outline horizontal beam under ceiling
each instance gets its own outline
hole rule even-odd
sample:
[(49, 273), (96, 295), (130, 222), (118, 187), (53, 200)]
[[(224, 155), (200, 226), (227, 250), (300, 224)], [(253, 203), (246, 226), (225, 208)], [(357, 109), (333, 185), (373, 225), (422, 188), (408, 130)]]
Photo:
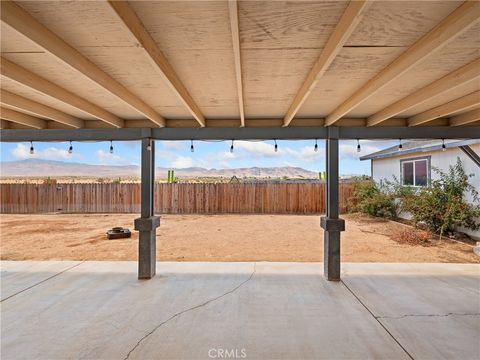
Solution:
[(128, 141), (149, 138), (157, 140), (252, 140), (256, 139), (263, 140), (271, 139), (284, 140), (307, 139), (419, 139), (475, 139), (480, 138), (480, 126), (449, 127), (445, 126), (430, 127), (316, 127), (244, 128), (163, 128), (117, 129), (111, 128), (105, 129), (0, 129), (0, 142), (47, 141)]

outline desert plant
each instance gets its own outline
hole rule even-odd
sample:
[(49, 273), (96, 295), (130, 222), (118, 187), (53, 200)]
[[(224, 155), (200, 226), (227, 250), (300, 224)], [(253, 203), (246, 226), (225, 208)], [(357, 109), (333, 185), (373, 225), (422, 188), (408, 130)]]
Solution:
[(375, 216), (389, 218), (393, 218), (397, 217), (398, 207), (395, 201), (395, 194), (391, 192), (387, 186), (381, 183), (377, 184), (374, 181), (361, 179), (357, 179), (353, 181), (353, 194), (348, 203), (349, 209), (354, 212), (360, 212)]
[[(477, 221), (480, 216), (480, 206), (478, 194), (474, 187), (469, 183), (469, 179), (473, 174), (467, 175), (463, 168), (461, 160), (458, 157), (456, 164), (449, 167), (449, 170), (445, 172), (433, 167), (433, 169), (438, 175), (438, 179), (432, 181), (430, 186), (421, 189), (417, 191), (412, 191), (402, 197), (401, 206), (402, 210), (407, 211), (411, 213), (413, 222), (418, 225), (423, 225), (431, 231), (437, 233), (441, 236), (448, 232), (453, 232), (455, 227), (464, 227), (472, 230), (476, 230), (480, 228), (480, 223)], [(468, 203), (465, 199), (466, 194), (471, 194), (473, 200), (473, 204)]]
[(56, 179), (52, 179), (50, 176), (48, 177), (45, 179), (44, 179), (43, 183), (47, 185), (49, 185), (56, 184), (57, 182), (57, 180)]

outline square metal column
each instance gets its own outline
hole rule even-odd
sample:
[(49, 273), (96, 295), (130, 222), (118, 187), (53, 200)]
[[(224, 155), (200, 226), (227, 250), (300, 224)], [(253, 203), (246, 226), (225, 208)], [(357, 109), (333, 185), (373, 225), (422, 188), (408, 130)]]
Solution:
[(160, 224), (160, 217), (154, 215), (155, 161), (155, 142), (151, 139), (142, 139), (141, 160), (141, 217), (135, 220), (135, 230), (139, 231), (138, 279), (149, 279), (155, 276), (156, 268), (156, 229)]
[(326, 216), (321, 217), (321, 226), (324, 230), (324, 274), (328, 281), (340, 281), (340, 267), (341, 263), (340, 256), (340, 233), (345, 230), (345, 224), (344, 220), (339, 218), (339, 142), (338, 138), (328, 138), (326, 141), (326, 168), (327, 172), (326, 187), (327, 192), (326, 201)]

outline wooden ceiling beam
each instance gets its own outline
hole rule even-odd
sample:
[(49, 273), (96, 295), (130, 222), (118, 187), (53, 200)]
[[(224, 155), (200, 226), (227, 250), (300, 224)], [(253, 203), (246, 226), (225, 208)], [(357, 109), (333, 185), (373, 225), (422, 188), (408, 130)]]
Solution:
[(38, 21), (18, 5), (11, 1), (1, 1), (1, 20), (6, 24), (38, 45), (105, 89), (112, 94), (116, 96), (159, 126), (165, 126), (165, 120), (152, 108), (85, 57), (77, 50), (68, 44), (62, 39)]
[(243, 96), (243, 86), (241, 61), (240, 46), (239, 26), (238, 13), (238, 4), (237, 0), (228, 0), (229, 11), (230, 25), (232, 37), (236, 78), (237, 91), (238, 95), (239, 108), (240, 118), (240, 126), (243, 127), (245, 126), (244, 99)]
[(0, 104), (8, 105), (33, 114), (76, 128), (80, 128), (84, 127), (84, 121), (75, 117), (58, 110), (51, 107), (26, 98), (2, 89), (1, 88), (0, 99)]
[(119, 118), (113, 114), (96, 105), (41, 77), (14, 63), (2, 57), (0, 60), (0, 74), (32, 89), (56, 99), (85, 112), (115, 127), (119, 128), (124, 127), (124, 120)]
[(415, 126), (420, 125), (435, 119), (446, 116), (450, 114), (471, 108), (480, 105), (480, 91), (476, 91), (469, 94), (442, 105), (436, 107), (416, 115), (408, 119), (408, 126)]
[(2, 119), (0, 119), (0, 129), (8, 129), (10, 128), (10, 124), (9, 121)]
[(24, 125), (37, 129), (47, 129), (47, 121), (33, 116), (4, 107), (0, 107), (0, 118), (6, 120), (16, 123)]
[(326, 43), (319, 57), (310, 71), (295, 97), (286, 114), (283, 121), (283, 126), (288, 126), (291, 122), (300, 108), (316, 85), (321, 76), (324, 74), (354, 30), (361, 20), (368, 7), (372, 3), (369, 1), (361, 1), (351, 0), (335, 28)]
[(480, 58), (454, 71), (439, 79), (416, 91), (381, 110), (368, 118), (367, 126), (377, 125), (390, 118), (442, 93), (453, 89), (459, 86), (479, 78), (480, 76)]
[[(127, 1), (119, 1), (109, 1), (110, 5), (136, 40), (140, 44), (155, 67), (159, 69), (162, 76), (165, 81), (177, 95), (193, 116), (203, 128), (205, 125), (205, 119), (200, 109), (186, 88), (178, 77), (176, 73), (149, 33), (148, 33), (143, 24), (135, 12), (128, 3)], [(165, 122), (161, 125), (165, 127)]]
[(480, 120), (480, 108), (473, 110), (463, 114), (455, 116), (450, 118), (450, 126), (457, 126), (466, 125), (474, 122)]
[(433, 53), (441, 48), (451, 40), (475, 24), (480, 18), (480, 1), (466, 1), (455, 10), (428, 33), (422, 37), (391, 63), (370, 80), (339, 106), (326, 118), (326, 126), (332, 125), (338, 120), (378, 91)]

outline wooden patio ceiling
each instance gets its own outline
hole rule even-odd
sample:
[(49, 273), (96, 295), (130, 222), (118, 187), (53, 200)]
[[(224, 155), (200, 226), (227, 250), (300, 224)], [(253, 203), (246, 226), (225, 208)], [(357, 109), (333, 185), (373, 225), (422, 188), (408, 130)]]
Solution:
[(310, 127), (337, 126), (341, 127), (480, 126), (480, 1), (434, 1), (229, 1), (104, 1), (35, 1), (1, 2), (1, 129), (147, 128), (160, 127)]

